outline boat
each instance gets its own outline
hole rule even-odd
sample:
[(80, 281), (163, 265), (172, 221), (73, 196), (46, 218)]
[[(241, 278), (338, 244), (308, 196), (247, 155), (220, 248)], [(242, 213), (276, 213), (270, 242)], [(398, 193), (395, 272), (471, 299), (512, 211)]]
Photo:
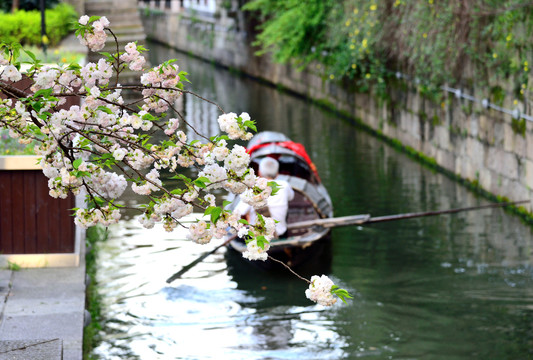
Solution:
[[(247, 144), (247, 150), (250, 155), (250, 166), (257, 172), (261, 159), (268, 156), (276, 159), (279, 163), (279, 174), (277, 179), (286, 180), (294, 190), (295, 195), (293, 200), (289, 202), (287, 221), (288, 229), (285, 237), (273, 239), (270, 243), (269, 255), (281, 261), (294, 268), (302, 266), (306, 262), (315, 261), (317, 257), (330, 243), (330, 230), (326, 228), (315, 227), (301, 228), (291, 228), (291, 224), (304, 221), (329, 218), (333, 217), (333, 208), (330, 196), (321, 181), (316, 168), (307, 153), (303, 145), (295, 142), (282, 133), (270, 131), (257, 133)], [(236, 238), (230, 242), (229, 247), (235, 251), (242, 254), (247, 249), (243, 239)], [(253, 261), (263, 267), (269, 268), (281, 266), (271, 261)], [(237, 200), (231, 205), (236, 206)]]

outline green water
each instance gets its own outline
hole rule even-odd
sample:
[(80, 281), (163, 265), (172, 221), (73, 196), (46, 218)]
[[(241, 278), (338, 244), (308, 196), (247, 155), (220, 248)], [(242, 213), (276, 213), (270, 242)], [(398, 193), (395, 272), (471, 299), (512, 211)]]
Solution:
[[(182, 234), (169, 235), (160, 229), (143, 230), (133, 220), (112, 228), (112, 236), (100, 255), (102, 292), (105, 297), (104, 340), (94, 354), (106, 359), (315, 359), (533, 359), (533, 304), (532, 229), (499, 208), (385, 223), (368, 226), (337, 229), (332, 232), (331, 254), (312, 264), (311, 272), (326, 273), (355, 296), (348, 305), (340, 304), (328, 309), (310, 303), (304, 296), (305, 283), (288, 274), (265, 274), (248, 266), (232, 253), (222, 251), (210, 257), (180, 280), (169, 286), (163, 280), (210, 247), (200, 247), (182, 239)], [(192, 81), (192, 89), (217, 102), (228, 112), (248, 111), (257, 122), (259, 130), (278, 130), (305, 145), (332, 197), (336, 216), (366, 213), (376, 216), (478, 205), (488, 203), (441, 174), (429, 170), (360, 129), (304, 100), (156, 45), (150, 45), (152, 56), (160, 61), (175, 56)], [(188, 120), (203, 131), (216, 132), (217, 109), (187, 95), (179, 105)]]

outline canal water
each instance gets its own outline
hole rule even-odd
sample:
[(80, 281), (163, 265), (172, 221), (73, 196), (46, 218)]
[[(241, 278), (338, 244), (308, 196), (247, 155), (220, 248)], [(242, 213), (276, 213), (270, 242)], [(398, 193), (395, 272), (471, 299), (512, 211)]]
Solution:
[[(160, 228), (145, 231), (134, 221), (124, 221), (110, 229), (110, 237), (100, 250), (98, 279), (104, 300), (103, 340), (93, 354), (102, 359), (520, 359), (533, 358), (533, 305), (532, 228), (523, 224), (520, 219), (499, 208), (332, 230), (332, 248), (305, 275), (325, 273), (355, 296), (347, 305), (340, 303), (331, 308), (325, 308), (308, 301), (304, 294), (306, 283), (289, 274), (268, 274), (250, 267), (232, 253), (223, 249), (195, 267), (181, 279), (167, 285), (164, 279), (215, 245), (198, 246), (185, 239), (183, 232), (167, 233)], [(478, 205), (488, 203), (444, 175), (428, 169), (346, 121), (300, 98), (151, 43), (152, 64), (176, 57), (182, 69), (190, 73), (191, 89), (218, 103), (228, 112), (249, 112), (258, 122), (258, 129), (280, 131), (305, 145), (332, 197), (336, 216), (367, 213), (376, 216)], [(204, 132), (216, 133), (217, 108), (187, 95), (179, 105), (188, 121)]]

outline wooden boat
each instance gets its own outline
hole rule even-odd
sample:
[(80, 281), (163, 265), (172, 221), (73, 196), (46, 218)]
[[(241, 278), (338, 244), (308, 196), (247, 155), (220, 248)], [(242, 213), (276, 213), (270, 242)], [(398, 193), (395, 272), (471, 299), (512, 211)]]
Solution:
[[(310, 259), (316, 258), (316, 254), (321, 252), (330, 242), (329, 234), (330, 230), (326, 228), (311, 227), (305, 228), (291, 229), (289, 224), (304, 221), (333, 217), (333, 210), (332, 203), (329, 195), (322, 183), (315, 167), (302, 145), (292, 141), (282, 133), (267, 131), (256, 134), (248, 143), (247, 150), (251, 157), (251, 165), (257, 173), (258, 165), (262, 158), (269, 156), (275, 158), (280, 164), (278, 178), (287, 181), (292, 187), (295, 194), (294, 199), (290, 201), (287, 220), (288, 228), (286, 237), (271, 240), (269, 255), (284, 262), (292, 267), (298, 267)], [(230, 242), (230, 248), (240, 253), (246, 251), (246, 246), (243, 240), (238, 238)], [(279, 266), (268, 259), (266, 262), (258, 261), (253, 262), (266, 267)]]

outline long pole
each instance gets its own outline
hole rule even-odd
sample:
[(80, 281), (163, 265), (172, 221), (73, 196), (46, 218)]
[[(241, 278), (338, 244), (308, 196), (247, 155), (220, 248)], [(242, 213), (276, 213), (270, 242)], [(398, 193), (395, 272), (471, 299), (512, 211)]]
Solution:
[[(327, 228), (366, 224), (383, 222), (422, 217), (456, 213), (465, 211), (469, 211), (490, 208), (494, 208), (507, 206), (530, 202), (530, 200), (524, 200), (515, 202), (503, 203), (495, 203), (484, 205), (451, 209), (446, 210), (400, 214), (376, 217), (372, 217), (368, 214), (349, 216), (334, 218), (319, 219), (288, 224), (288, 229), (293, 229), (319, 226)], [(179, 278), (188, 271), (206, 258), (214, 253), (219, 249), (229, 244), (237, 236), (233, 236), (210, 251), (203, 254), (167, 279), (166, 282), (170, 283)]]
[(503, 207), (513, 205), (521, 204), (530, 202), (530, 200), (524, 200), (520, 201), (503, 203), (495, 203), (484, 205), (451, 209), (435, 211), (408, 213), (376, 217), (372, 217), (368, 214), (332, 218), (318, 219), (288, 224), (288, 229), (309, 228), (307, 227), (318, 226), (328, 228), (376, 223), (414, 218), (456, 213), (460, 212), (491, 208)]
[(47, 47), (48, 39), (46, 34), (46, 30), (45, 9), (45, 0), (40, 0), (41, 21), (41, 43), (44, 55), (46, 56)]

